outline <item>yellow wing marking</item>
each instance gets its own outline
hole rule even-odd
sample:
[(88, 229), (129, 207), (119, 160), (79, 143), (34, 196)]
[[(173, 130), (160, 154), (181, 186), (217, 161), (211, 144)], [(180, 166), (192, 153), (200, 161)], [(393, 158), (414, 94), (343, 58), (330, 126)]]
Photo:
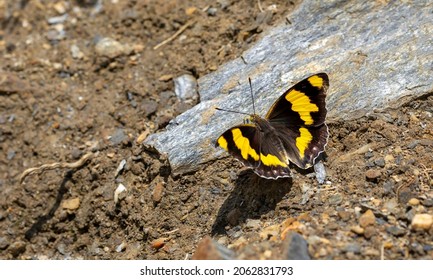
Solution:
[[(260, 153), (260, 157), (254, 149), (250, 145), (249, 139), (243, 136), (241, 130), (238, 128), (232, 129), (233, 139), (236, 146), (240, 151), (243, 159), (248, 160), (248, 156), (250, 156), (256, 161), (261, 160), (262, 163), (267, 166), (280, 166), (287, 167), (286, 163), (281, 161), (277, 156), (270, 154), (266, 155), (266, 156)], [(218, 142), (224, 149), (220, 142), (221, 136)]]
[(308, 78), (308, 82), (313, 86), (317, 88), (322, 89), (323, 87), (323, 78), (321, 78), (321, 77), (317, 75), (314, 75)]
[(313, 138), (312, 134), (308, 131), (308, 129), (302, 127), (299, 129), (300, 135), (300, 136), (296, 138), (296, 146), (298, 149), (300, 153), (301, 158), (303, 158), (305, 154), (305, 150), (306, 150), (308, 146), (311, 142)]
[[(287, 101), (289, 101), (292, 105), (292, 110), (296, 112), (300, 115), (300, 117), (305, 123), (305, 125), (310, 125), (314, 123), (314, 121), (312, 117), (311, 116), (311, 112), (318, 112), (319, 110), (318, 106), (316, 104), (312, 103), (308, 96), (301, 92), (296, 90), (291, 90), (285, 97)], [(312, 78), (311, 76), (310, 79)]]
[(261, 153), (260, 156), (260, 158), (263, 164), (267, 166), (280, 166), (287, 167), (287, 164), (279, 160), (279, 158), (271, 154), (269, 154), (266, 156)]
[(236, 146), (240, 151), (243, 159), (248, 160), (248, 155), (252, 157), (255, 161), (259, 161), (259, 156), (255, 150), (250, 146), (250, 142), (249, 139), (243, 136), (241, 130), (238, 128), (234, 128), (236, 129), (232, 129), (233, 139)]
[(224, 150), (228, 151), (228, 144), (226, 139), (222, 136), (221, 135), (218, 139), (218, 145), (224, 149)]

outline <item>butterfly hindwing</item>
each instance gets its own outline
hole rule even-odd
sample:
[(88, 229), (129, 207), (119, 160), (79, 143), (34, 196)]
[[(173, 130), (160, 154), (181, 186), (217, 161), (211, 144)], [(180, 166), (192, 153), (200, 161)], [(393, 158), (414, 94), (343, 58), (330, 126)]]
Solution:
[(288, 166), (288, 158), (284, 147), (281, 141), (276, 137), (269, 137), (267, 141), (265, 141), (265, 134), (259, 131), (255, 125), (241, 125), (232, 128), (223, 133), (217, 140), (216, 145), (221, 147), (227, 151), (233, 156), (247, 166), (252, 167), (255, 173), (264, 178), (269, 178), (290, 177), (290, 170)]
[(240, 125), (232, 128), (223, 133), (217, 140), (216, 145), (221, 147), (245, 165), (249, 167), (257, 167), (259, 164), (259, 145), (257, 129), (254, 125)]
[(312, 126), (306, 127), (302, 126), (298, 127), (289, 127), (279, 124), (275, 126), (278, 136), (286, 150), (289, 160), (299, 167), (305, 169), (311, 167), (314, 163), (314, 159), (317, 158), (320, 153), (323, 152), (328, 140), (328, 130), (327, 126), (324, 122), (321, 126)]

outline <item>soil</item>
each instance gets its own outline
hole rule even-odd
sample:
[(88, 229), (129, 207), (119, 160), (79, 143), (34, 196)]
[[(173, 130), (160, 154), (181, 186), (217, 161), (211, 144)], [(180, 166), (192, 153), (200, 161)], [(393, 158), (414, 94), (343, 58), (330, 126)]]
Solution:
[[(292, 179), (269, 180), (259, 178), (230, 157), (206, 165), (197, 172), (176, 177), (171, 176), (169, 162), (157, 153), (143, 149), (140, 143), (146, 135), (159, 131), (173, 118), (195, 104), (176, 99), (172, 78), (187, 73), (199, 78), (215, 70), (224, 63), (238, 57), (260, 37), (262, 32), (284, 21), (286, 15), (298, 5), (298, 1), (262, 0), (263, 13), (255, 1), (174, 1), (1, 1), (0, 66), (0, 259), (191, 259), (204, 236), (208, 236), (232, 252), (232, 257), (243, 259), (284, 259), (288, 257), (286, 233), (297, 232), (308, 242), (308, 255), (314, 259), (433, 259), (432, 220), (433, 214), (433, 96), (429, 93), (400, 107), (376, 112), (357, 120), (329, 123), (330, 137), (323, 160), (327, 176), (324, 184), (319, 184), (312, 170), (294, 170)], [(52, 163), (61, 163), (28, 175), (21, 184), (20, 177), (26, 169)], [(96, 47), (104, 37), (121, 42), (104, 51)], [(154, 50), (155, 46), (174, 34), (186, 24), (187, 28), (173, 40)], [(78, 161), (88, 153), (92, 157), (74, 166), (60, 165)], [(114, 194), (120, 183), (127, 188), (114, 201)]]

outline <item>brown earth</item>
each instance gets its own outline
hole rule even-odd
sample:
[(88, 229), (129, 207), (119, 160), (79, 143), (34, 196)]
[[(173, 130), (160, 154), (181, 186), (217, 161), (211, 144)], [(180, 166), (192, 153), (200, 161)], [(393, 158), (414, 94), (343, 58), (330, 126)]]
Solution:
[[(274, 181), (259, 178), (230, 158), (208, 164), (195, 173), (173, 178), (168, 162), (157, 154), (143, 149), (137, 140), (161, 129), (174, 117), (194, 105), (177, 101), (172, 78), (188, 73), (198, 78), (216, 69), (225, 62), (238, 57), (258, 39), (262, 31), (280, 22), (298, 3), (279, 0), (261, 2), (264, 12), (260, 11), (256, 1), (173, 1), (102, 1), (102, 6), (94, 6), (92, 1), (1, 1), (0, 5), (1, 17), (0, 49), (1, 53), (0, 94), (0, 259), (190, 259), (202, 238), (209, 235), (219, 243), (231, 249), (238, 258), (255, 259), (287, 258), (286, 232), (298, 232), (307, 240), (309, 255), (315, 259), (433, 259), (432, 220), (433, 214), (433, 95), (428, 94), (401, 107), (378, 112), (354, 121), (330, 123), (330, 138), (324, 160), (327, 173), (326, 183), (319, 186), (312, 170), (304, 172), (294, 169), (294, 178)], [(92, 157), (74, 169), (57, 167), (30, 174), (20, 185), (20, 176), (24, 170), (45, 164), (75, 162), (87, 154)], [(111, 47), (118, 53), (110, 54), (96, 49), (95, 45), (106, 37), (119, 41), (124, 47)], [(172, 41), (155, 50), (154, 46), (171, 36), (186, 24), (188, 28)], [(127, 188), (115, 205), (113, 195), (120, 182)], [(126, 160), (125, 168), (116, 172), (122, 160)], [(56, 18), (67, 13), (67, 18)]]

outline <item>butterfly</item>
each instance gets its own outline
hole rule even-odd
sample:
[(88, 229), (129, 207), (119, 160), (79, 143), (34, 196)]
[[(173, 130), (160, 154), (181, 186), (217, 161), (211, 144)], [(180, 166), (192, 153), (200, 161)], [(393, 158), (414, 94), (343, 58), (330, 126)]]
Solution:
[(326, 105), (326, 93), (329, 87), (329, 79), (327, 73), (318, 73), (304, 79), (290, 88), (274, 102), (264, 118), (254, 113), (250, 115), (243, 124), (232, 127), (217, 138), (215, 145), (227, 151), (246, 166), (252, 168), (255, 173), (263, 178), (272, 179), (292, 176), (289, 167), (290, 162), (303, 169), (307, 169), (313, 165), (316, 158), (324, 151), (328, 138), (328, 128), (325, 122), (327, 112)]

